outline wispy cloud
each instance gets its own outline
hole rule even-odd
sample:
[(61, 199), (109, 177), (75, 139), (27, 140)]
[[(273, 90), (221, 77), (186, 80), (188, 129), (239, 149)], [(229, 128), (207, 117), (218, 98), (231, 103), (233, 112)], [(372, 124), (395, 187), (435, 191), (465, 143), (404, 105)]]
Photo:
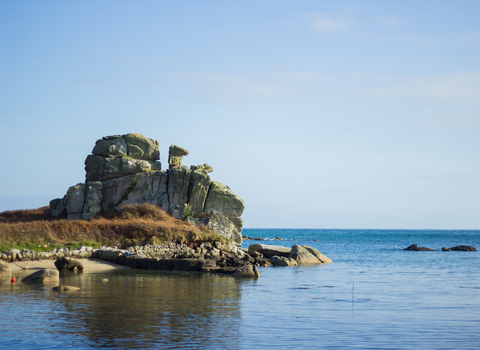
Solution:
[(311, 13), (306, 16), (309, 20), (311, 29), (323, 32), (339, 32), (348, 30), (358, 26), (359, 22), (347, 16), (343, 15), (335, 15), (319, 13)]

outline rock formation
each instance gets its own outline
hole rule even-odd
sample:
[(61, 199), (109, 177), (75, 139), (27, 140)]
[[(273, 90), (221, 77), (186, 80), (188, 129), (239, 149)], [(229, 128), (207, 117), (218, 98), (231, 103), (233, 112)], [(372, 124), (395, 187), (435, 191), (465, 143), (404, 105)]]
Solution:
[(333, 261), (314, 248), (306, 245), (294, 245), (290, 248), (282, 246), (259, 244), (254, 244), (249, 246), (248, 253), (256, 258), (260, 255), (270, 259), (271, 264), (275, 266), (291, 266), (315, 264), (332, 263)]
[(183, 156), (188, 155), (189, 151), (181, 147), (172, 145), (169, 150), (169, 170), (161, 170), (159, 142), (139, 134), (131, 134), (104, 137), (96, 142), (91, 155), (88, 155), (85, 161), (86, 181), (70, 187), (63, 198), (55, 199), (50, 202), (50, 208), (53, 216), (58, 217), (65, 216), (69, 219), (90, 219), (102, 211), (114, 210), (128, 204), (148, 203), (157, 205), (178, 219), (184, 219), (184, 212), (187, 207), (196, 215), (202, 214), (199, 221), (209, 226), (221, 235), (238, 243), (242, 242), (241, 234), (243, 223), (241, 218), (244, 208), (244, 201), (227, 186), (210, 179), (209, 173), (214, 170), (207, 164), (188, 167), (182, 165)]

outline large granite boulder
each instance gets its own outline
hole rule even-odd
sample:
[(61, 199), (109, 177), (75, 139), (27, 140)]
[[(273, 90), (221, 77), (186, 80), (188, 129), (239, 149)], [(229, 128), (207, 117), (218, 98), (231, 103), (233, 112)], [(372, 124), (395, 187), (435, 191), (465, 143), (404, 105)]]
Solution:
[(220, 183), (216, 181), (212, 181), (209, 190), (207, 198), (205, 203), (204, 212), (208, 212), (212, 209), (223, 213), (230, 217), (239, 217), (242, 215), (244, 208), (244, 202), (242, 198), (236, 194), (227, 186)]
[(119, 135), (111, 136), (104, 137), (96, 142), (92, 154), (106, 157), (113, 156), (124, 156), (128, 155), (128, 151), (126, 141), (123, 137)]
[(128, 152), (128, 156), (138, 159), (148, 160), (153, 161), (160, 159), (159, 150), (159, 143), (157, 140), (146, 137), (140, 134), (134, 133), (130, 133), (123, 136), (126, 141)]
[(289, 255), (289, 257), (297, 261), (298, 264), (320, 264), (321, 262), (318, 258), (305, 248), (299, 245), (293, 245), (291, 251)]
[(261, 253), (264, 257), (269, 258), (273, 257), (274, 256), (280, 256), (289, 257), (290, 251), (291, 253), (291, 248), (280, 246), (273, 245), (259, 244), (253, 244), (249, 246), (248, 251), (250, 255), (255, 254), (255, 252)]

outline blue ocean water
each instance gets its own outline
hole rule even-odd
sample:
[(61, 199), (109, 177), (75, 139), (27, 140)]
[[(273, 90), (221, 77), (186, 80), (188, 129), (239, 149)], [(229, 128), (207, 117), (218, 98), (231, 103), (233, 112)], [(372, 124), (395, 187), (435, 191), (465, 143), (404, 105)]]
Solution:
[[(297, 243), (315, 247), (332, 259), (335, 263), (312, 266), (259, 268), (262, 276), (259, 280), (240, 280), (229, 277), (194, 273), (177, 274), (142, 270), (116, 270), (111, 272), (72, 274), (62, 276), (62, 283), (81, 287), (81, 291), (71, 294), (58, 294), (51, 291), (51, 286), (41, 286), (0, 284), (0, 348), (45, 349), (67, 348), (72, 349), (100, 348), (105, 349), (257, 349), (289, 347), (331, 349), (480, 349), (480, 252), (415, 252), (402, 250), (411, 244), (437, 249), (459, 245), (470, 245), (480, 248), (480, 231), (422, 230), (343, 230), (245, 229), (243, 235), (271, 239), (282, 237), (282, 241), (244, 241), (244, 247), (257, 243), (291, 246)], [(99, 282), (103, 278), (109, 278), (109, 283)]]

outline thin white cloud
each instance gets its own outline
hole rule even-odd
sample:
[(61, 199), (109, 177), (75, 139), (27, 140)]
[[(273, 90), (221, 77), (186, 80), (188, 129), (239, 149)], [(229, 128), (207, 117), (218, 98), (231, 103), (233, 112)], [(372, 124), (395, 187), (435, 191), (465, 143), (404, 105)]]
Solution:
[(347, 17), (343, 15), (335, 15), (319, 13), (311, 13), (306, 16), (310, 21), (311, 23), (310, 25), (311, 29), (322, 32), (331, 32), (329, 33), (345, 31), (353, 28), (358, 26), (359, 22), (351, 18)]

